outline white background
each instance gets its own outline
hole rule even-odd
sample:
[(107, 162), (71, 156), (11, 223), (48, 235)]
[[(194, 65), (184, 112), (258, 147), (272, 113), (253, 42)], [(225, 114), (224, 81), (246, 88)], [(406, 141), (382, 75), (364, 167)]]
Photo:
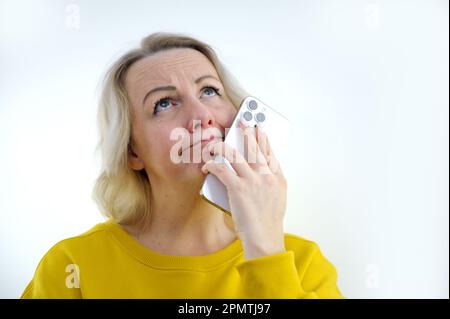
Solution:
[(285, 230), (317, 242), (326, 256), (338, 269), (340, 289), (347, 298), (448, 298), (449, 294), (449, 165), (448, 133), (449, 125), (449, 30), (448, 1), (121, 1), (34, 1), (0, 0), (0, 298), (18, 298), (31, 278), (40, 259), (51, 246), (60, 240), (81, 233), (103, 220), (90, 196), (99, 163), (93, 154), (96, 141), (96, 86), (103, 72), (120, 54), (137, 45), (142, 37), (157, 31), (182, 32), (212, 44), (225, 64), (251, 93), (286, 115), (295, 123), (291, 161), (286, 164), (289, 191)]

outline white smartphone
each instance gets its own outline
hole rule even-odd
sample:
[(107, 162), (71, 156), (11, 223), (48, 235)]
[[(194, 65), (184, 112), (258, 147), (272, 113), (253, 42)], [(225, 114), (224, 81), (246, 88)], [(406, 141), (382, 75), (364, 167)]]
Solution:
[[(287, 156), (290, 121), (284, 116), (277, 111), (253, 96), (248, 96), (243, 100), (230, 128), (226, 134), (224, 142), (234, 148), (244, 156), (244, 139), (242, 130), (238, 127), (238, 123), (242, 119), (251, 127), (257, 126), (261, 127), (268, 138), (271, 149), (281, 168), (282, 168)], [(229, 203), (229, 199), (227, 190), (225, 186), (215, 175), (208, 173), (200, 190), (200, 195), (206, 200), (223, 211), (228, 214), (232, 214)], [(218, 154), (214, 157), (214, 161), (224, 163), (236, 174), (230, 163), (222, 155)]]

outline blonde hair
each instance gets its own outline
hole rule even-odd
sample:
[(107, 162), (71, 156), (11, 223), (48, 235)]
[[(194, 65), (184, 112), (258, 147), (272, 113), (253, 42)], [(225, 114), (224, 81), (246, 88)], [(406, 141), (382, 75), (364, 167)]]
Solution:
[(191, 37), (181, 34), (158, 32), (141, 39), (140, 47), (129, 51), (123, 55), (108, 69), (100, 83), (101, 89), (98, 108), (97, 119), (99, 138), (95, 153), (101, 150), (101, 167), (92, 192), (92, 197), (103, 215), (121, 224), (138, 224), (151, 216), (149, 199), (151, 188), (149, 179), (144, 169), (137, 171), (128, 166), (128, 154), (130, 145), (131, 129), (131, 120), (130, 103), (125, 88), (124, 81), (128, 70), (132, 64), (141, 59), (161, 51), (176, 48), (189, 48), (194, 49), (204, 54), (215, 67), (226, 92), (236, 109), (244, 98), (249, 95), (241, 86), (234, 76), (229, 72), (219, 60), (213, 48), (207, 44)]

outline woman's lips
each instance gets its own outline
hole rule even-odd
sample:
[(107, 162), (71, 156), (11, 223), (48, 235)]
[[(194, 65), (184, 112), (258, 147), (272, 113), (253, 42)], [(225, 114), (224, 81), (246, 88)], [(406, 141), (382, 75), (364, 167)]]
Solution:
[(208, 139), (203, 139), (200, 141), (192, 145), (191, 147), (193, 147), (198, 144), (201, 143), (202, 146), (207, 144), (214, 140), (219, 139), (219, 138), (215, 136), (212, 136)]
[(202, 148), (205, 145), (209, 144), (209, 143), (217, 140), (218, 141), (222, 141), (222, 138), (217, 136), (211, 135), (212, 136), (208, 139), (203, 139), (197, 142), (192, 144), (188, 147), (182, 150), (181, 152), (183, 152), (190, 148), (191, 148), (197, 145), (197, 144), (201, 144)]

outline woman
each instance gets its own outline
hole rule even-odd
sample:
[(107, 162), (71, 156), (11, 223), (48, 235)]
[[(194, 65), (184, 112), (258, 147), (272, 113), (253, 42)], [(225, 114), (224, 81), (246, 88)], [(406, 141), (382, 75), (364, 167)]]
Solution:
[[(242, 99), (247, 95), (219, 61), (213, 49), (201, 41), (180, 34), (156, 33), (143, 39), (140, 48), (130, 51), (119, 59), (106, 74), (99, 106), (98, 119), (103, 166), (94, 188), (93, 197), (108, 220), (95, 226), (81, 235), (63, 240), (50, 249), (40, 262), (33, 278), (23, 293), (22, 298), (343, 298), (337, 286), (336, 268), (323, 256), (315, 243), (283, 231), (283, 222), (286, 206), (286, 180), (271, 150), (268, 137), (261, 131), (243, 127), (247, 143), (246, 153), (255, 155), (258, 161), (233, 161), (236, 176), (225, 166), (210, 160), (213, 154), (222, 154), (230, 160), (244, 156), (222, 142), (226, 129), (230, 126)], [(216, 175), (227, 187), (232, 215), (226, 214), (200, 197), (199, 190), (207, 172)], [(174, 154), (183, 157), (198, 144), (211, 156), (199, 162), (174, 160)], [(171, 137), (171, 131), (182, 127), (186, 133), (183, 137), (190, 147), (172, 152), (176, 143)], [(270, 169), (271, 174), (258, 174), (260, 168)]]

